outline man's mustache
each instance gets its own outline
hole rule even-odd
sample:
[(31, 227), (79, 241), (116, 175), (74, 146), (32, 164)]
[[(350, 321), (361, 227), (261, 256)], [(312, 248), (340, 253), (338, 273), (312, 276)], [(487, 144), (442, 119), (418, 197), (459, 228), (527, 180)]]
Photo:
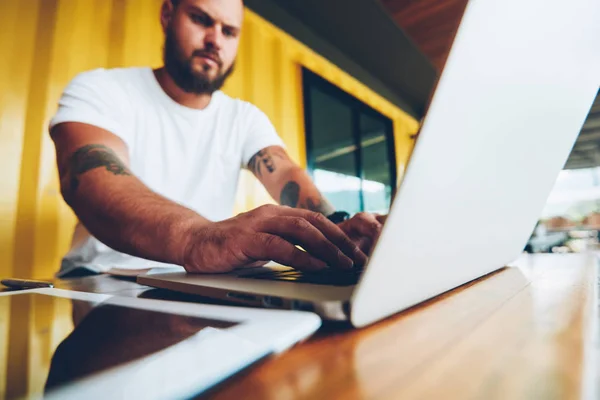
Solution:
[(203, 57), (208, 58), (216, 62), (220, 68), (222, 67), (223, 63), (219, 55), (216, 51), (208, 49), (203, 49), (201, 50), (197, 50), (193, 52), (192, 57)]

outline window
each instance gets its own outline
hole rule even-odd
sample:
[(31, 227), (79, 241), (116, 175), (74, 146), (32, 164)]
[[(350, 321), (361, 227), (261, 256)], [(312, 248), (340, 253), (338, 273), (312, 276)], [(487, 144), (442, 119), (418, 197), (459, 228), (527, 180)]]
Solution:
[(360, 101), (308, 70), (304, 68), (303, 77), (308, 168), (317, 186), (336, 209), (353, 213), (364, 211), (383, 213), (388, 212), (395, 187), (396, 173), (392, 121)]

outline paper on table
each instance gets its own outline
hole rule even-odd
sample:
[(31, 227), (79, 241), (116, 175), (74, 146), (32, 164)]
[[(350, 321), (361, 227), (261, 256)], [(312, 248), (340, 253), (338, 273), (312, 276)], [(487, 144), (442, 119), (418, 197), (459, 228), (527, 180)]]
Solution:
[[(156, 274), (174, 272), (184, 272), (183, 267), (160, 267), (141, 269), (135, 269), (112, 267), (106, 273), (110, 275), (116, 276), (127, 277), (136, 277), (143, 274)], [(279, 269), (283, 268), (287, 269), (289, 268), (275, 262), (271, 261), (267, 263), (262, 267)]]
[(105, 273), (113, 276), (130, 277), (136, 277), (143, 274), (152, 274), (174, 272), (182, 272), (184, 271), (183, 267), (156, 268), (136, 269), (130, 269), (118, 268), (114, 267), (110, 269)]

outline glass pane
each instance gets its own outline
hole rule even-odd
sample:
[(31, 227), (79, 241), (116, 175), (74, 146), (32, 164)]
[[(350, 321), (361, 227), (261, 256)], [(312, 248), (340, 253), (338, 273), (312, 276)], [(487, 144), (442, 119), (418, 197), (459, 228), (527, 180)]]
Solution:
[[(304, 77), (308, 105), (305, 109), (310, 140), (307, 144), (310, 157), (309, 164), (312, 168), (316, 185), (337, 209), (352, 213), (363, 211), (387, 213), (391, 202), (394, 180), (394, 166), (389, 154), (389, 146), (394, 144), (388, 142), (391, 126), (390, 120), (355, 99), (309, 72), (305, 71)], [(360, 152), (361, 159), (357, 160)]]
[(360, 212), (360, 193), (361, 181), (357, 175), (356, 160), (356, 147), (354, 143), (352, 119), (352, 109), (342, 101), (320, 90), (316, 87), (311, 87), (309, 94), (311, 96), (310, 101), (312, 144), (311, 148), (314, 168), (314, 179), (315, 183), (325, 197), (339, 210), (344, 210), (350, 213)]
[(364, 179), (363, 186), (365, 212), (387, 213), (391, 203), (392, 186), (391, 165), (390, 161), (388, 143), (386, 139), (386, 125), (383, 119), (376, 118), (366, 114), (361, 114), (360, 121), (363, 175)]
[(353, 176), (333, 172), (323, 169), (314, 168), (314, 179), (317, 186), (325, 197), (332, 203), (336, 210), (343, 210), (353, 214), (361, 211), (360, 204), (360, 189), (361, 183), (360, 178)]
[(563, 169), (560, 173), (548, 198), (541, 216), (524, 250), (530, 253), (550, 253), (583, 252), (599, 253), (600, 247), (600, 141), (598, 135), (600, 127), (600, 91), (599, 91), (575, 144)]
[[(353, 139), (352, 114), (351, 108), (334, 97), (321, 91), (315, 87), (311, 87), (310, 92), (311, 99), (310, 103), (312, 143), (312, 155), (316, 161), (333, 158), (340, 153), (355, 151)], [(334, 171), (337, 172), (346, 173), (349, 167), (344, 167), (344, 171)], [(354, 169), (351, 173), (351, 175), (355, 175)]]

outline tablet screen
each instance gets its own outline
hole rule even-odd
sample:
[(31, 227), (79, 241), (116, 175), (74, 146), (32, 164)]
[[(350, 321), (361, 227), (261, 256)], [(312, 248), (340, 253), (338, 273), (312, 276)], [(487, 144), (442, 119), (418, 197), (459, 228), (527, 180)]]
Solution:
[(225, 329), (235, 326), (236, 322), (214, 320), (127, 307), (111, 304), (105, 304), (32, 293), (25, 293), (0, 297), (0, 349), (0, 398), (39, 397), (47, 391), (81, 378), (158, 352), (182, 341), (208, 328)]

